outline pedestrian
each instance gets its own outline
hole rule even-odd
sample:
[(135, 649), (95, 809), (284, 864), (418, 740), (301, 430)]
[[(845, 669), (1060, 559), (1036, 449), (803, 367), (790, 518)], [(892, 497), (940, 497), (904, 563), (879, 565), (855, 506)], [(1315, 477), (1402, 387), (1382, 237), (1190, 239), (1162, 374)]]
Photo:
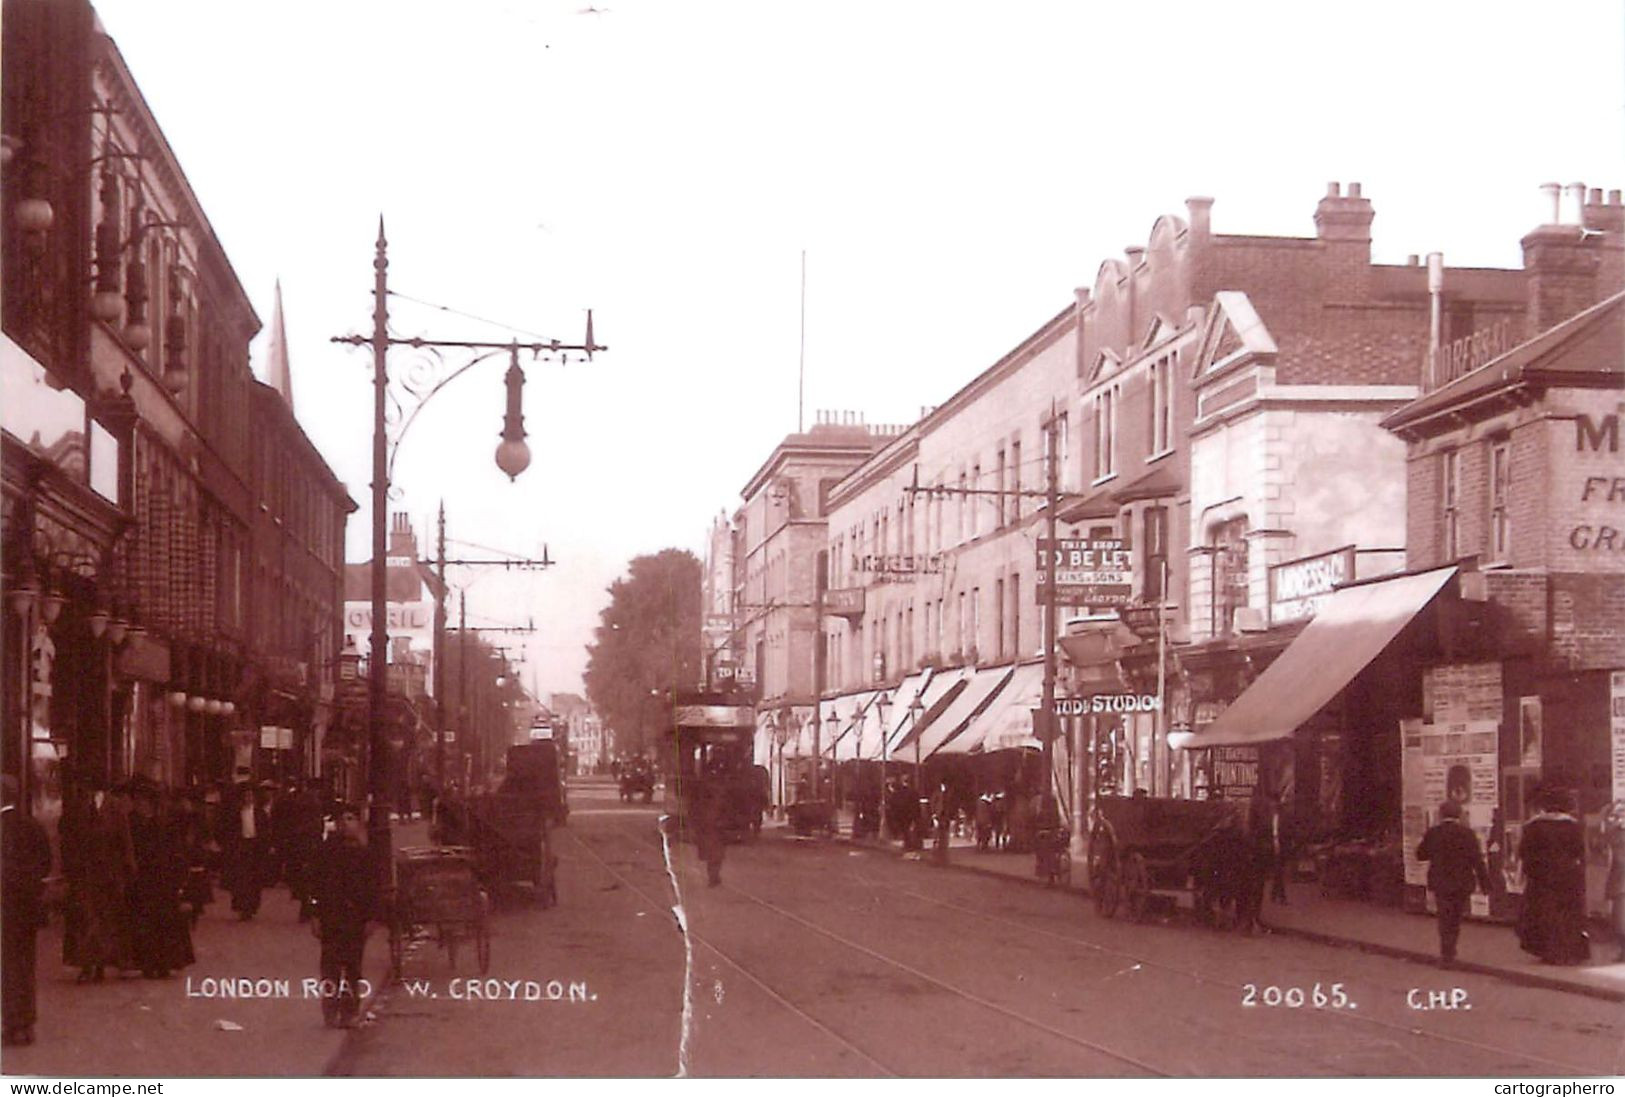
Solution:
[(15, 776), (0, 776), (0, 1026), (5, 1046), (33, 1044), (36, 1019), (36, 987), (37, 931), (45, 924), (44, 883), (52, 868), (51, 850), (45, 830), (18, 802), (19, 785)]
[(991, 792), (985, 791), (978, 796), (975, 808), (975, 840), (978, 851), (985, 852), (989, 849), (993, 835), (993, 798)]
[(1416, 859), (1428, 862), (1427, 887), (1434, 892), (1437, 906), (1441, 964), (1446, 967), (1454, 966), (1461, 923), (1475, 885), (1488, 894), (1490, 887), (1489, 874), (1477, 836), (1464, 821), (1461, 803), (1452, 797), (1439, 805), (1439, 820), (1424, 835), (1416, 851)]
[(131, 884), (132, 942), (135, 965), (146, 979), (167, 978), (174, 970), (190, 965), (194, 960), (188, 922), (181, 906), (187, 871), (185, 856), (173, 828), (173, 819), (162, 816), (159, 786), (147, 779), (132, 781), (133, 809), (130, 830), (135, 869)]
[(1249, 935), (1265, 928), (1261, 920), (1264, 891), (1273, 870), (1276, 859), (1274, 834), (1268, 798), (1261, 793), (1255, 795), (1249, 805), (1245, 833), (1245, 850), (1240, 857), (1237, 903), (1237, 927)]
[(318, 782), (310, 778), (290, 798), (288, 813), (285, 860), (285, 873), (291, 896), (300, 904), (299, 921), (308, 921), (314, 914), (312, 877), (315, 859), (323, 837), (324, 813), (318, 791)]
[(260, 784), (269, 822), (269, 838), (263, 860), (265, 870), (263, 885), (268, 888), (286, 880), (286, 863), (291, 834), (292, 787), (283, 788), (268, 780)]
[(103, 982), (108, 966), (122, 971), (134, 967), (128, 893), (136, 869), (128, 819), (122, 795), (103, 787), (92, 787), (75, 794), (72, 811), (65, 806), (59, 832), (64, 875), (67, 879), (74, 931), (64, 936), (64, 962), (80, 968), (78, 983)]
[(1285, 877), (1288, 855), (1282, 798), (1279, 791), (1272, 790), (1268, 794), (1271, 834), (1271, 861), (1270, 884), (1272, 902), (1288, 905)]
[(721, 884), (721, 871), (725, 853), (725, 841), (723, 831), (724, 797), (715, 777), (698, 781), (693, 793), (694, 829), (696, 846), (699, 857), (707, 866), (708, 886), (715, 887)]
[(1616, 962), (1625, 962), (1625, 801), (1618, 801), (1610, 806), (1605, 818), (1607, 845), (1609, 852), (1609, 867), (1605, 890), (1610, 902), (1610, 925), (1615, 937), (1617, 952)]
[(177, 841), (186, 865), (186, 881), (182, 890), (182, 899), (190, 925), (195, 927), (203, 911), (213, 898), (210, 876), (209, 834), (206, 813), (205, 793), (201, 789), (195, 788), (175, 801), (176, 816), (174, 826)]
[(1519, 927), (1520, 947), (1537, 956), (1542, 963), (1570, 966), (1581, 964), (1589, 958), (1589, 946), (1584, 926), (1585, 851), (1583, 830), (1574, 815), (1571, 797), (1563, 790), (1548, 790), (1541, 798), (1542, 810), (1524, 825), (1519, 853), (1527, 882)]
[(238, 785), (232, 801), (225, 810), (221, 881), (222, 886), (232, 896), (232, 909), (241, 921), (251, 920), (259, 910), (266, 872), (264, 861), (270, 832), (268, 815), (260, 794), (244, 781)]
[(333, 829), (318, 849), (314, 875), (315, 931), (321, 943), (319, 959), (324, 1021), (329, 1027), (352, 1027), (359, 1007), (367, 922), (379, 918), (377, 866), (372, 863), (359, 807), (346, 803), (333, 807)]

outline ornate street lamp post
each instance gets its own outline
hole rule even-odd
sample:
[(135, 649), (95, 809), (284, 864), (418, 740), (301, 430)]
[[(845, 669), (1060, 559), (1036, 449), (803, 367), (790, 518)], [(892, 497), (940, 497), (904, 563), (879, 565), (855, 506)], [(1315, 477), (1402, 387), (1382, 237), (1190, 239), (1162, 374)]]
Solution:
[[(388, 256), (382, 216), (375, 249), (375, 300), (372, 335), (333, 336), (332, 342), (371, 347), (374, 367), (371, 598), (372, 621), (368, 683), (369, 732), (368, 739), (369, 844), (383, 880), (388, 881), (391, 862), (391, 838), (386, 703), (388, 651), (386, 588), (386, 515), (393, 458), (417, 413), (439, 391), (480, 362), (507, 351), (511, 364), (505, 379), (507, 395), (502, 440), (495, 454), (498, 467), (512, 479), (529, 466), (530, 454), (525, 442), (519, 399), (524, 377), (517, 360), (521, 348), (537, 355), (577, 351), (591, 359), (594, 352), (609, 349), (594, 342), (589, 310), (585, 342), (571, 346), (555, 340), (534, 343), (394, 338), (388, 333)], [(389, 437), (390, 394), (387, 355), (391, 345), (433, 350), (450, 349), (477, 351), (474, 358), (422, 394), (408, 389), (407, 395), (418, 397), (416, 406), (405, 416), (391, 444)]]
[(885, 790), (889, 723), (887, 717), (892, 702), (891, 695), (886, 691), (882, 691), (874, 702), (878, 711), (881, 754), (881, 768), (879, 779), (881, 810), (879, 824), (879, 834), (883, 840), (890, 837), (889, 831), (888, 814), (884, 809), (884, 796)]

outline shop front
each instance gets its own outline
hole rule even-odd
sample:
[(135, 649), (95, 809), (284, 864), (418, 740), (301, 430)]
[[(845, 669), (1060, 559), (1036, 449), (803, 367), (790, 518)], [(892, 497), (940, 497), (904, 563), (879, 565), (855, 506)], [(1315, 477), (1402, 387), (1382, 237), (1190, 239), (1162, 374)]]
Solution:
[[(1342, 586), (1326, 597), (1313, 618), (1211, 722), (1202, 718), (1227, 677), (1234, 684), (1242, 672), (1219, 665), (1192, 670), (1194, 728), (1171, 736), (1174, 747), (1206, 755), (1194, 760), (1205, 797), (1247, 802), (1257, 795), (1279, 795), (1292, 847), (1301, 865), (1315, 865), (1328, 892), (1397, 905), (1404, 899), (1404, 859), (1413, 823), (1405, 814), (1406, 770), (1401, 758), (1405, 731), (1423, 719), (1424, 669), (1457, 651), (1462, 613), (1457, 568), (1449, 567)], [(1487, 837), (1490, 815), (1481, 820)]]

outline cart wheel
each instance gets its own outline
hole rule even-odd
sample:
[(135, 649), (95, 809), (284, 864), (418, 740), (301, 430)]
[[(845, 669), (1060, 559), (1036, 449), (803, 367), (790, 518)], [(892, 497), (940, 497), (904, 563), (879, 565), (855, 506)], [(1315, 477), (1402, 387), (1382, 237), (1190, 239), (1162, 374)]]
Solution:
[(1149, 872), (1143, 856), (1139, 852), (1130, 854), (1125, 860), (1122, 885), (1125, 900), (1130, 914), (1137, 922), (1145, 917), (1150, 887)]

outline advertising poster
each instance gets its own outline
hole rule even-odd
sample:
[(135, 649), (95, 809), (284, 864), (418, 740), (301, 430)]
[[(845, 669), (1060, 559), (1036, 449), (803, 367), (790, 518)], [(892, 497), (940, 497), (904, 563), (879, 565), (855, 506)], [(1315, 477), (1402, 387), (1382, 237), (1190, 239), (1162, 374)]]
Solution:
[(1405, 883), (1424, 887), (1426, 883), (1427, 865), (1417, 860), (1415, 852), (1427, 828), (1429, 808), (1422, 800), (1423, 776), (1423, 722), (1413, 718), (1400, 720), (1400, 736), (1402, 752), (1402, 839)]
[[(1431, 667), (1423, 677), (1424, 719), (1401, 721), (1402, 777), (1402, 827), (1405, 844), (1405, 877), (1407, 884), (1426, 884), (1426, 863), (1415, 862), (1414, 851), (1426, 829), (1438, 821), (1439, 805), (1449, 798), (1462, 806), (1464, 819), (1478, 836), (1482, 849), (1502, 853), (1506, 844), (1500, 801), (1499, 739), (1502, 698), (1501, 666), (1497, 662)], [(1520, 748), (1540, 749), (1538, 697), (1534, 706), (1520, 706)], [(1483, 918), (1489, 915), (1489, 896), (1474, 892), (1469, 913)]]
[(1542, 764), (1542, 721), (1543, 717), (1542, 700), (1539, 696), (1519, 697), (1520, 766), (1539, 770)]

